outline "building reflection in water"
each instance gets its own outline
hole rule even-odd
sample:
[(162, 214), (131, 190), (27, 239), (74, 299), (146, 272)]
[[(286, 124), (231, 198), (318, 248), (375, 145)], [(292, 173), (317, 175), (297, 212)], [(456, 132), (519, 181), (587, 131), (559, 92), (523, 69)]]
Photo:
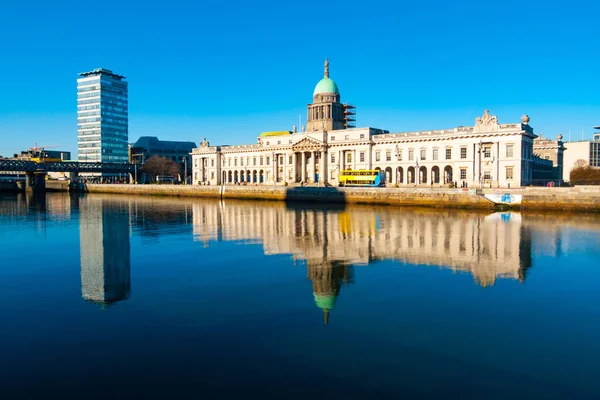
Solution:
[(130, 216), (129, 201), (118, 201), (86, 196), (78, 200), (78, 204), (80, 216), (80, 243), (81, 285), (82, 297), (87, 301), (97, 303), (104, 307), (118, 301), (127, 299), (131, 291), (130, 268)]
[(353, 281), (352, 265), (366, 265), (377, 260), (393, 260), (407, 264), (442, 267), (458, 272), (470, 273), (477, 284), (485, 287), (494, 285), (498, 278), (514, 279), (523, 282), (532, 263), (530, 230), (522, 222), (520, 213), (487, 214), (467, 212), (432, 210), (406, 210), (395, 208), (350, 207), (344, 210), (323, 210), (272, 204), (267, 207), (244, 202), (194, 203), (194, 238), (207, 246), (214, 240), (255, 241), (263, 244), (265, 254), (292, 254), (295, 259), (306, 260), (309, 278), (312, 282), (315, 302), (323, 311), (326, 324), (342, 286)]

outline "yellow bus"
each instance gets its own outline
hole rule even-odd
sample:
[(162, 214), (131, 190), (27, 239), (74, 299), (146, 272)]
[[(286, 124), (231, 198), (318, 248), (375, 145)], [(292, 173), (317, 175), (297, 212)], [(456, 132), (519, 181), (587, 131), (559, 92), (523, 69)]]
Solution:
[(378, 170), (342, 170), (339, 177), (339, 186), (354, 186), (377, 187), (385, 186), (385, 172)]

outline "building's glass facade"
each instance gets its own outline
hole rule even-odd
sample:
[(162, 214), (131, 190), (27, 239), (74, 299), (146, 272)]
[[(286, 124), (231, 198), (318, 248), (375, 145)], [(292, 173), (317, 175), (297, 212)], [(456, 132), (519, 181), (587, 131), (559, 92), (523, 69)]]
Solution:
[(79, 74), (78, 85), (78, 160), (84, 162), (128, 162), (128, 84), (124, 81), (125, 77), (113, 73), (109, 70), (103, 68)]

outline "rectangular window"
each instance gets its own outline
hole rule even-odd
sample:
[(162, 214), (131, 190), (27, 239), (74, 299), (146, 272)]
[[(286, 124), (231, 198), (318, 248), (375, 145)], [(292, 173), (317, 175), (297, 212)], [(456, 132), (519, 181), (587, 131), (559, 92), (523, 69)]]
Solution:
[(398, 150), (397, 155), (398, 161), (402, 161), (402, 150)]
[(364, 163), (365, 159), (365, 154), (364, 152), (360, 152), (359, 157), (361, 163)]
[(491, 147), (485, 147), (484, 150), (484, 158), (490, 158), (491, 156)]
[(466, 180), (467, 178), (467, 169), (465, 168), (461, 168), (460, 171), (460, 179), (462, 180)]
[(379, 162), (381, 158), (381, 154), (378, 150), (375, 155), (375, 161), (378, 162)]
[(237, 160), (238, 162), (237, 156), (234, 160), (234, 166), (237, 166)]
[(446, 160), (451, 160), (452, 156), (452, 149), (450, 148), (446, 148), (445, 155)]
[(294, 156), (290, 155), (288, 160), (288, 164), (291, 165), (293, 164), (293, 157)]
[(550, 156), (549, 155), (545, 155), (544, 158), (546, 160), (550, 160)]
[(211, 172), (211, 180), (214, 180), (215, 174), (214, 172)]
[(270, 145), (270, 142), (267, 141), (266, 144), (267, 146)]
[(266, 165), (270, 165), (270, 157), (266, 157)]
[(491, 176), (491, 171), (484, 171), (484, 178), (482, 179), (486, 180), (490, 180), (492, 179)]
[(214, 164), (215, 160), (213, 159), (211, 159), (211, 167), (214, 167)]
[(263, 164), (263, 157), (261, 156), (259, 160), (260, 162), (261, 167)]
[(421, 149), (420, 152), (420, 159), (422, 160), (426, 160), (426, 149)]
[(347, 161), (348, 163), (352, 162), (352, 153), (347, 153)]
[(506, 179), (508, 180), (512, 180), (513, 178), (513, 167), (506, 167)]
[(364, 134), (360, 134), (360, 139), (364, 139), (365, 137), (365, 135)]
[(336, 161), (335, 153), (331, 153), (331, 163), (335, 163)]
[(240, 166), (243, 166), (244, 164), (244, 160), (242, 156), (240, 159)]
[(228, 158), (228, 166), (231, 166), (231, 158)]
[(281, 141), (277, 141), (277, 144), (280, 145), (281, 143)]
[(255, 157), (253, 157), (253, 165), (256, 166), (257, 162), (257, 158)]
[(389, 162), (391, 161), (391, 151), (389, 150), (387, 151), (386, 152), (386, 161)]
[(513, 145), (511, 144), (507, 144), (506, 147), (506, 157), (508, 158), (512, 158), (513, 156)]
[(467, 157), (467, 148), (465, 147), (461, 147), (460, 152), (460, 158), (462, 159), (466, 159)]
[(409, 150), (408, 160), (411, 161), (414, 159), (414, 150)]
[(349, 135), (345, 135), (345, 140), (349, 140)]
[(331, 139), (329, 140), (334, 141), (335, 140), (335, 136), (331, 136)]
[(433, 160), (438, 160), (438, 149), (433, 149)]

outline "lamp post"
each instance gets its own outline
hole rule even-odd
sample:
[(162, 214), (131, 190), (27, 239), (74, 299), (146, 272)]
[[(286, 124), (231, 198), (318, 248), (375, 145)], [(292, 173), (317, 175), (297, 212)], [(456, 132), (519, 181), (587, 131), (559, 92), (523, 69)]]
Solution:
[(482, 165), (482, 140), (480, 140), (479, 147), (479, 177), (480, 189), (482, 189), (483, 182), (482, 181), (482, 173), (481, 169)]
[(416, 176), (416, 185), (419, 185), (420, 183), (420, 173), (418, 160), (418, 156), (417, 155), (416, 162), (416, 168), (415, 172)]
[(395, 147), (395, 151), (396, 155), (397, 165), (395, 173), (396, 179), (396, 183), (399, 187), (399, 165), (400, 161), (399, 156), (399, 147), (397, 144)]
[(184, 185), (187, 185), (187, 156), (188, 155), (184, 156)]

